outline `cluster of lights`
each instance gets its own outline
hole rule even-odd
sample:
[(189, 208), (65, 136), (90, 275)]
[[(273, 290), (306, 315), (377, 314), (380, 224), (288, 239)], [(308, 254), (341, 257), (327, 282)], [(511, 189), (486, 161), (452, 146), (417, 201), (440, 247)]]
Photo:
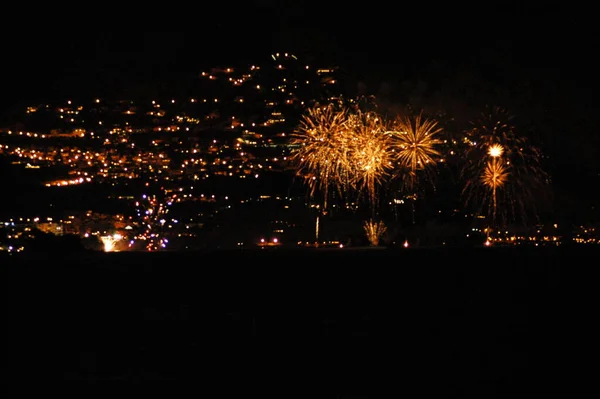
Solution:
[[(160, 195), (151, 195), (143, 194), (141, 200), (135, 203), (138, 219), (142, 227), (142, 231), (136, 237), (136, 239), (145, 241), (145, 247), (147, 251), (155, 251), (165, 249), (168, 243), (168, 239), (164, 235), (164, 227), (167, 222), (167, 215), (169, 212), (169, 208), (173, 203), (172, 197), (167, 197), (164, 192)], [(134, 242), (133, 239), (129, 246), (133, 246)], [(178, 223), (174, 219), (173, 223)]]
[(60, 180), (49, 182), (44, 185), (47, 187), (55, 187), (66, 186), (77, 185), (90, 182), (93, 180), (89, 177), (85, 177), (87, 178), (80, 177), (80, 178), (68, 180)]
[(278, 238), (276, 237), (275, 237), (270, 240), (263, 238), (260, 239), (258, 245), (259, 247), (263, 247), (280, 246), (281, 244)]

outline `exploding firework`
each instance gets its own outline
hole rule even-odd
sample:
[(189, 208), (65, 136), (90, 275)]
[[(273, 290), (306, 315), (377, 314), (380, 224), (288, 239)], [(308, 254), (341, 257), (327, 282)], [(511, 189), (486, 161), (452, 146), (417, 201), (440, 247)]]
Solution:
[(116, 250), (117, 244), (122, 238), (119, 234), (115, 234), (113, 235), (101, 236), (100, 239), (104, 247), (104, 251), (107, 252), (112, 252)]
[(298, 173), (306, 177), (312, 196), (319, 189), (323, 195), (326, 209), (330, 188), (334, 188), (342, 196), (346, 196), (351, 192), (366, 192), (371, 204), (375, 203), (377, 185), (381, 183), (393, 165), (390, 138), (385, 134), (381, 118), (376, 113), (359, 111), (351, 112), (345, 108), (332, 105), (314, 107), (308, 110), (292, 140), (294, 148), (290, 158), (298, 164)]
[(548, 178), (541, 166), (541, 151), (529, 144), (527, 139), (518, 135), (510, 117), (504, 109), (496, 107), (491, 109), (478, 120), (473, 123), (473, 128), (466, 133), (468, 143), (462, 175), (465, 183), (462, 191), (467, 206), (473, 206), (476, 212), (489, 216), (492, 225), (505, 225), (511, 222), (521, 222), (526, 225), (529, 216), (536, 213), (536, 196)]
[(368, 240), (371, 246), (378, 246), (381, 238), (386, 233), (387, 229), (383, 221), (375, 221), (371, 219), (363, 223), (363, 227)]
[(384, 180), (393, 166), (393, 156), (390, 136), (385, 133), (384, 125), (380, 116), (373, 112), (364, 113), (359, 111), (350, 118), (349, 140), (350, 146), (350, 167), (353, 186), (357, 191), (366, 193), (371, 205), (375, 205), (377, 194), (377, 188)]
[(503, 163), (501, 159), (494, 157), (487, 162), (483, 173), (480, 178), (482, 184), (491, 191), (492, 220), (495, 220), (497, 215), (497, 194), (507, 181), (509, 176), (509, 172)]
[(425, 118), (420, 114), (413, 117), (400, 117), (393, 121), (388, 133), (393, 139), (400, 176), (408, 189), (412, 190), (417, 183), (418, 173), (424, 172), (424, 178), (431, 179), (431, 172), (437, 164), (437, 161), (441, 154), (438, 148), (443, 142), (437, 137), (442, 130), (438, 125), (436, 121)]
[(351, 163), (349, 154), (348, 131), (348, 113), (344, 108), (340, 109), (332, 104), (323, 106), (317, 105), (309, 109), (302, 119), (299, 127), (292, 137), (291, 145), (295, 147), (291, 155), (291, 160), (297, 164), (298, 174), (304, 177), (310, 189), (311, 195), (315, 195), (317, 189), (322, 192), (324, 203), (326, 209), (330, 188), (335, 188), (342, 195), (350, 183)]
[(138, 234), (137, 239), (144, 241), (146, 250), (150, 251), (154, 251), (166, 248), (168, 240), (163, 233), (163, 228), (166, 222), (166, 216), (172, 203), (170, 199), (166, 198), (162, 200), (156, 195), (146, 195), (145, 193), (140, 201), (136, 201), (135, 205), (137, 209), (137, 214), (141, 229), (140, 233)]
[(501, 144), (493, 144), (489, 146), (488, 151), (488, 155), (489, 155), (494, 158), (502, 156), (504, 150)]

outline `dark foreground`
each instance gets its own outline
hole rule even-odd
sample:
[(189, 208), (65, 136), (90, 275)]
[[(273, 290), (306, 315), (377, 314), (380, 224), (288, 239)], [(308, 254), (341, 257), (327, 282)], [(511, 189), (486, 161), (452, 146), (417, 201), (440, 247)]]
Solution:
[(592, 386), (596, 376), (587, 361), (597, 338), (592, 329), (597, 317), (596, 292), (600, 249), (586, 248), (523, 250), (489, 248), (432, 250), (341, 250), (265, 251), (203, 254), (190, 253), (63, 255), (0, 256), (7, 297), (6, 322), (9, 383), (20, 389), (44, 392), (119, 392), (126, 387), (137, 393), (158, 393), (174, 397), (186, 393), (214, 398), (233, 397), (381, 398), (394, 396), (417, 397), (506, 397), (518, 395), (538, 396), (559, 392), (571, 394)]

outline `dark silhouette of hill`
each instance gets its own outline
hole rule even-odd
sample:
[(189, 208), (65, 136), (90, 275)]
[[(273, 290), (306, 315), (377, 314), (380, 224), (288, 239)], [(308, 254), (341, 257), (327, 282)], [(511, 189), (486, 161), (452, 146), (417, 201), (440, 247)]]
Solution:
[(517, 391), (539, 394), (583, 389), (590, 372), (584, 362), (586, 352), (593, 347), (595, 265), (600, 252), (595, 247), (514, 250), (499, 248), (424, 250), (333, 250), (161, 253), (38, 254), (0, 258), (7, 287), (7, 311), (9, 381), (66, 386), (112, 393), (118, 383), (140, 383), (143, 391), (191, 388), (208, 393), (220, 387), (219, 397), (233, 397), (245, 392), (262, 392), (265, 397), (289, 392), (292, 397), (313, 393), (319, 397), (343, 397), (350, 394), (371, 397), (416, 390), (445, 397), (503, 397)]

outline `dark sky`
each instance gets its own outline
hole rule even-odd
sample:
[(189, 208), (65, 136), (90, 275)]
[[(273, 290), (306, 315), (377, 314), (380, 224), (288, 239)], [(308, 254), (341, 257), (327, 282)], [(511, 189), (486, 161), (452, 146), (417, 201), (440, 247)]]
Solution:
[[(585, 9), (570, 10), (520, 2), (487, 3), (484, 8), (457, 4), (439, 6), (436, 2), (408, 5), (402, 3), (370, 1), (356, 4), (350, 2), (284, 1), (262, 0), (253, 2), (217, 2), (203, 7), (191, 8), (158, 6), (155, 14), (136, 14), (134, 10), (99, 7), (76, 19), (70, 14), (53, 14), (44, 19), (42, 13), (25, 28), (19, 28), (18, 21), (14, 21), (15, 28), (3, 34), (4, 65), (3, 84), (5, 93), (25, 98), (51, 92), (126, 84), (131, 81), (167, 78), (175, 73), (192, 72), (217, 64), (256, 62), (277, 51), (288, 51), (305, 56), (311, 55), (343, 66), (359, 79), (373, 82), (410, 77), (435, 60), (442, 61), (447, 68), (457, 67), (501, 69), (534, 75), (541, 73), (561, 80), (560, 84), (583, 93), (597, 82), (588, 81), (590, 72), (596, 71), (594, 23)], [(152, 27), (177, 29), (153, 32)], [(97, 19), (91, 19), (90, 12), (98, 13)]]
[[(330, 59), (366, 79), (386, 79), (418, 70), (435, 58), (457, 65), (483, 66), (482, 53), (496, 53), (507, 66), (554, 69), (567, 67), (571, 73), (583, 68), (584, 72), (569, 77), (574, 85), (589, 86), (584, 80), (595, 62), (593, 22), (584, 9), (572, 11), (522, 2), (488, 3), (483, 9), (457, 4), (439, 6), (435, 2), (407, 6), (402, 3), (370, 1), (356, 4), (349, 2), (284, 1), (262, 0), (248, 3), (222, 2), (196, 8), (167, 8), (163, 3), (151, 19), (147, 14), (136, 15), (133, 10), (98, 8), (98, 19), (83, 19), (59, 14), (33, 20), (27, 28), (20, 28), (15, 20), (15, 29), (3, 35), (5, 73), (2, 80), (9, 93), (42, 94), (47, 88), (60, 87), (66, 92), (71, 87), (115, 80), (166, 76), (175, 72), (199, 70), (203, 67), (234, 62), (254, 62), (275, 51), (288, 51)], [(165, 31), (152, 31), (152, 27), (177, 29)]]

